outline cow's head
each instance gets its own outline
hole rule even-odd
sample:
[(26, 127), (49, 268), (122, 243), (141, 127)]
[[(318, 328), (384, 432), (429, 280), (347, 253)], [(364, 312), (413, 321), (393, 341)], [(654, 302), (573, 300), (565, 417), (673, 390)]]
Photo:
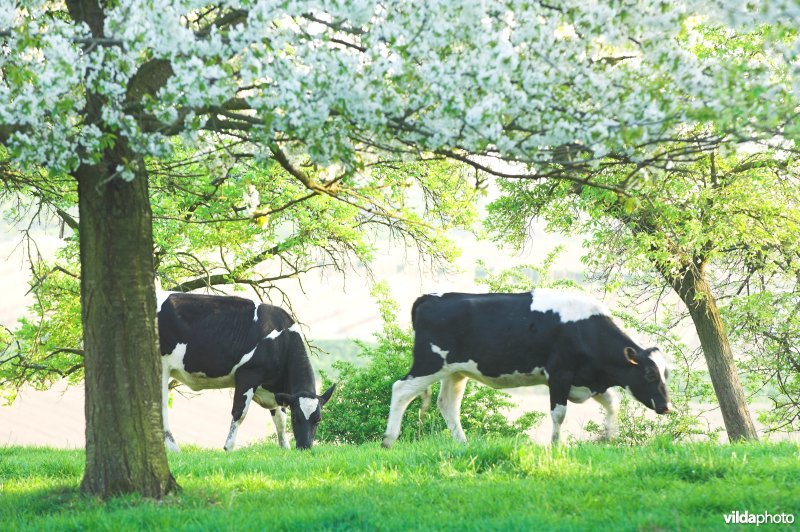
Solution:
[(321, 395), (302, 393), (293, 394), (279, 393), (275, 394), (276, 402), (282, 406), (290, 407), (292, 428), (297, 449), (306, 449), (312, 447), (318, 425), (321, 419), (321, 408), (331, 398), (336, 385), (334, 384)]
[(666, 362), (661, 352), (656, 348), (641, 350), (631, 347), (625, 347), (623, 353), (628, 365), (627, 379), (624, 384), (635, 398), (649, 408), (653, 409), (659, 414), (669, 413), (672, 407), (667, 390), (667, 383), (669, 376), (669, 372), (666, 366)]

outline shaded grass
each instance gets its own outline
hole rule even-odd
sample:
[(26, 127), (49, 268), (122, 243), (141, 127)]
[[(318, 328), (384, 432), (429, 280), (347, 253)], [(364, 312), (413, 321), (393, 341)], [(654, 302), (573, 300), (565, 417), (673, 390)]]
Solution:
[(189, 530), (336, 530), (371, 529), (656, 530), (724, 528), (723, 515), (734, 510), (793, 514), (800, 520), (800, 446), (791, 443), (726, 445), (654, 443), (644, 447), (620, 447), (590, 443), (550, 450), (521, 439), (477, 439), (464, 448), (443, 437), (399, 444), (389, 452), (374, 444), (359, 446), (319, 445), (307, 452), (285, 451), (271, 444), (256, 445), (229, 453), (189, 448), (170, 457), (171, 468), (184, 490), (159, 502), (124, 496), (105, 503), (76, 493), (83, 469), (83, 452), (32, 448), (0, 448), (0, 529), (69, 530), (83, 529), (118, 530), (179, 528)]

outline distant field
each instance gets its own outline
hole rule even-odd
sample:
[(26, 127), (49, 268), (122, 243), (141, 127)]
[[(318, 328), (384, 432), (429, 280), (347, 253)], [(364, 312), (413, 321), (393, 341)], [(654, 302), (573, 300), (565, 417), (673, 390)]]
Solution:
[(360, 350), (356, 342), (349, 339), (318, 339), (314, 340), (310, 340), (311, 349), (311, 362), (318, 376), (321, 371), (331, 376), (336, 374), (331, 365), (335, 362), (342, 361), (354, 364), (358, 366), (366, 365), (367, 360), (359, 355)]
[[(400, 441), (390, 452), (373, 445), (349, 446), (320, 445), (307, 452), (284, 451), (269, 443), (231, 452), (189, 449), (170, 457), (171, 467), (184, 491), (158, 503), (127, 496), (104, 503), (76, 494), (83, 467), (83, 451), (12, 447), (0, 448), (0, 528), (38, 530), (128, 530), (177, 528), (195, 530), (363, 530), (454, 529), (546, 530), (685, 530), (725, 528), (724, 515), (733, 511), (776, 514), (787, 513), (800, 520), (800, 446), (790, 443), (725, 445), (656, 443), (636, 449), (586, 443), (552, 450), (517, 439), (473, 440), (469, 447), (460, 447), (447, 439), (435, 438), (416, 443)], [(797, 529), (792, 525), (772, 525), (768, 529)]]

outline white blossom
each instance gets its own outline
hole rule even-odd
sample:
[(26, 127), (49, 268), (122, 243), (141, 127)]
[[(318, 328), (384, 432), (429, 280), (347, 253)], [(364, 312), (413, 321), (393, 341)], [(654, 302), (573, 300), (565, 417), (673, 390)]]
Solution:
[[(8, 74), (0, 80), (0, 125), (13, 128), (5, 144), (19, 166), (35, 164), (66, 172), (99, 156), (107, 132), (124, 139), (139, 155), (160, 157), (169, 153), (170, 139), (158, 128), (142, 128), (141, 112), (191, 141), (234, 97), (246, 101), (239, 125), (254, 142), (291, 139), (319, 165), (357, 166), (360, 150), (375, 149), (463, 150), (533, 164), (546, 159), (551, 148), (564, 144), (581, 144), (598, 156), (619, 151), (644, 160), (649, 139), (666, 137), (711, 114), (722, 126), (755, 122), (772, 128), (783, 110), (797, 105), (800, 41), (777, 35), (764, 41), (762, 53), (750, 58), (699, 56), (694, 49), (714, 46), (704, 28), (718, 23), (743, 33), (765, 22), (779, 28), (800, 19), (800, 6), (796, 1), (644, 0), (593, 2), (563, 0), (557, 9), (540, 3), (515, 0), (397, 2), (379, 3), (372, 0), (230, 0), (219, 5), (243, 10), (245, 15), (227, 27), (191, 25), (205, 3), (198, 0), (121, 0), (106, 10), (104, 36), (114, 42), (88, 45), (89, 28), (43, 16), (51, 3), (31, 0), (24, 11), (11, 7), (0, 10), (1, 69)], [(171, 76), (156, 94), (134, 106), (127, 99), (130, 81), (145, 61), (168, 61)], [(86, 94), (103, 98), (99, 122), (85, 123)], [(736, 112), (745, 108), (748, 121)]]

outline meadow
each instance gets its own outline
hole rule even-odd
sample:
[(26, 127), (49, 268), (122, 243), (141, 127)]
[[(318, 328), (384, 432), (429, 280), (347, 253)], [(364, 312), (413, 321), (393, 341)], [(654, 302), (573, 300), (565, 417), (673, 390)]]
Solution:
[[(675, 444), (663, 439), (638, 448), (588, 442), (549, 449), (520, 438), (475, 439), (465, 448), (444, 437), (434, 437), (415, 442), (400, 441), (392, 450), (383, 450), (377, 443), (358, 446), (322, 444), (304, 452), (282, 450), (273, 443), (258, 444), (229, 453), (189, 447), (169, 457), (171, 468), (183, 490), (158, 502), (127, 495), (104, 502), (77, 493), (84, 465), (84, 451), (23, 447), (0, 447), (0, 530), (147, 530), (175, 528), (189, 530), (394, 530), (424, 529), (565, 530), (694, 530), (727, 528), (723, 516), (733, 511), (800, 515), (800, 446), (791, 443)], [(792, 529), (796, 525), (771, 525), (769, 529)]]

